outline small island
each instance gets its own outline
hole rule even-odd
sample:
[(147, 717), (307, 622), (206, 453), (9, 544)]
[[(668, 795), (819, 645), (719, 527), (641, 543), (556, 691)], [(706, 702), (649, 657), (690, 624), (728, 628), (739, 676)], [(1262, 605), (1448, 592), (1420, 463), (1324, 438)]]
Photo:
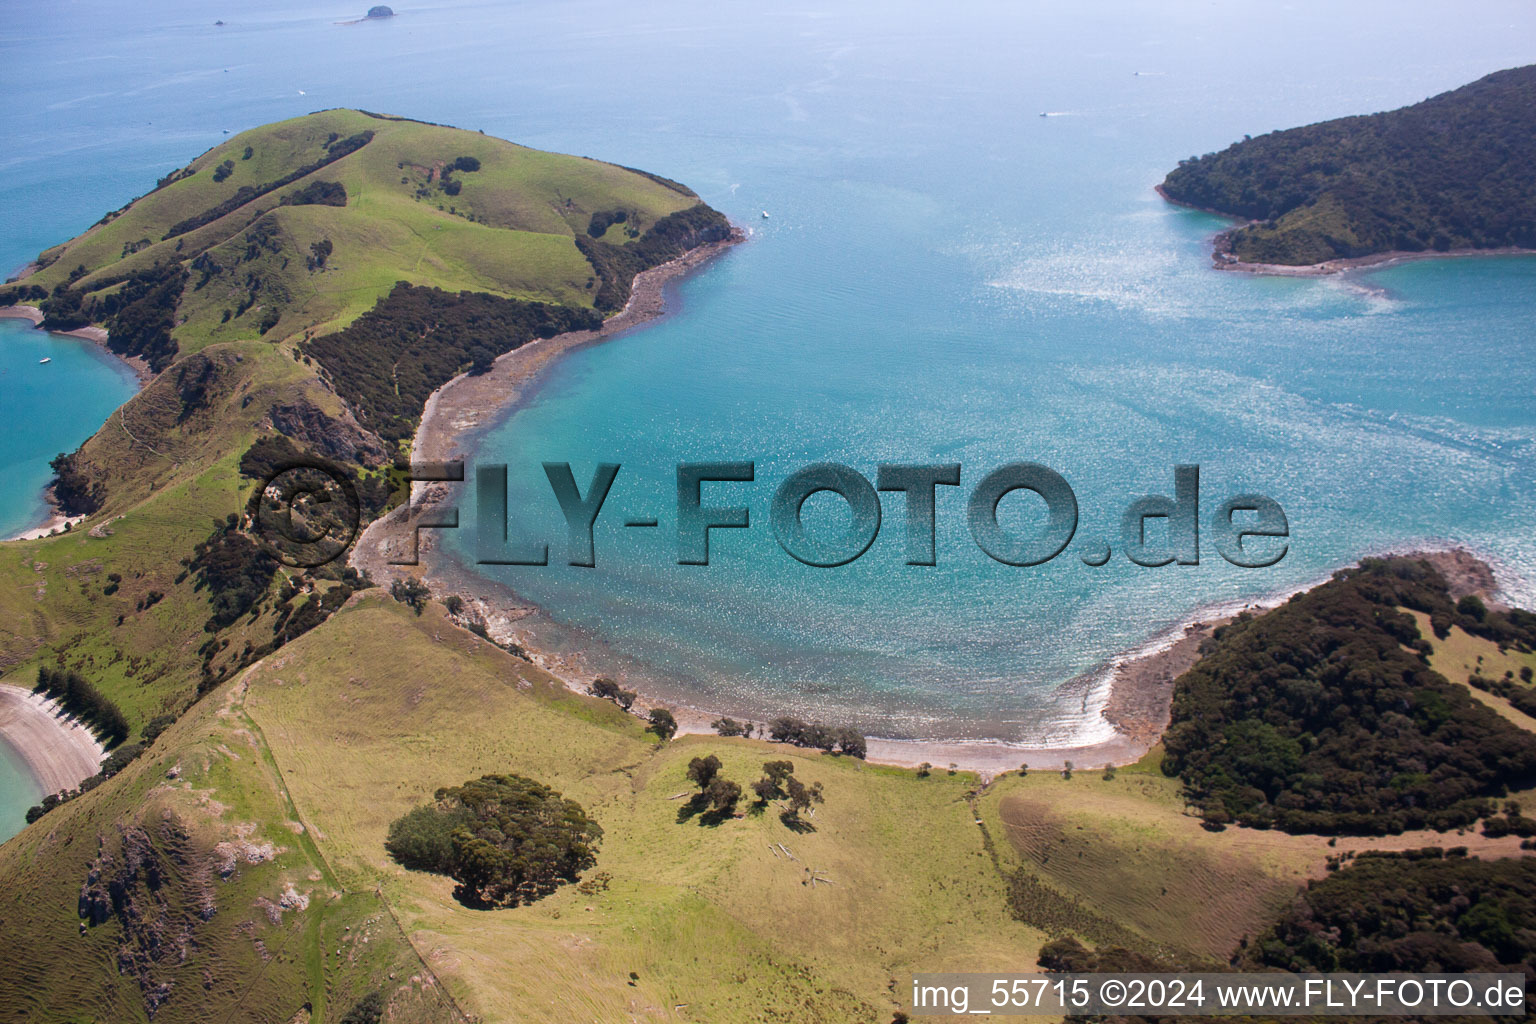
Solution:
[(1496, 72), (1468, 85), (1398, 110), (1332, 120), (1245, 139), (1222, 151), (1181, 161), (1157, 190), (1171, 202), (1245, 220), (1217, 237), (1216, 262), (1237, 269), (1280, 268), (1343, 269), (1337, 261), (1364, 261), (1409, 254), (1536, 249), (1536, 69), (1536, 65)]
[(396, 14), (391, 8), (385, 5), (377, 5), (370, 8), (365, 15), (365, 19), (380, 19), (392, 17)]

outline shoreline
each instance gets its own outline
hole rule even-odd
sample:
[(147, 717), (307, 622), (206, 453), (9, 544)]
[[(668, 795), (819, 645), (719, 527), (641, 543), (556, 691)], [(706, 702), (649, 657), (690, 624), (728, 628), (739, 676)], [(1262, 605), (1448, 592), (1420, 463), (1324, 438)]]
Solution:
[[(1169, 722), (1174, 681), (1198, 659), (1200, 645), (1220, 626), (1243, 610), (1265, 610), (1328, 580), (1336, 568), (1314, 579), (1258, 598), (1229, 600), (1195, 609), (1188, 617), (1062, 685), (1083, 691), (1112, 735), (1094, 742), (1053, 746), (1029, 745), (996, 739), (866, 737), (869, 762), (904, 767), (930, 766), (976, 772), (985, 780), (1026, 763), (1041, 770), (1060, 770), (1068, 760), (1079, 770), (1135, 763), (1157, 744)], [(490, 372), (477, 378), (462, 374), (427, 398), (411, 452), (416, 461), (447, 461), (464, 457), (474, 438), (502, 421), (535, 394), (542, 372), (568, 351), (614, 337), (666, 314), (665, 286), (741, 240), (737, 238), (702, 248), (635, 278), (630, 304), (596, 331), (573, 332), (525, 345), (499, 357)], [(531, 662), (574, 692), (586, 693), (569, 657), (527, 646), (516, 624), (540, 610), (498, 582), (469, 577), (450, 559), (437, 558), (436, 537), (429, 532), (420, 535), (417, 566), (391, 566), (388, 559), (410, 555), (414, 522), (450, 494), (447, 483), (416, 483), (409, 502), (370, 524), (359, 537), (348, 562), (385, 587), (397, 576), (419, 576), (439, 595), (457, 593), (467, 604), (461, 623), (478, 617), (495, 643), (518, 646)], [(1441, 551), (1416, 547), (1407, 553), (1434, 561), (1461, 592), (1497, 591), (1488, 563), (1462, 548), (1450, 545)], [(730, 712), (710, 711), (673, 700), (664, 701), (641, 691), (632, 710), (639, 715), (655, 705), (672, 710), (681, 734), (714, 734), (710, 723)]]
[(19, 686), (0, 683), (0, 740), (16, 753), (44, 796), (76, 788), (81, 781), (97, 773), (106, 754), (105, 748), (87, 728), (74, 719), (65, 717), (56, 702)]
[[(87, 516), (69, 516), (56, 504), (51, 484), (45, 487), (43, 497), (49, 512), (43, 522), (6, 537), (0, 538), (0, 542), (43, 539), (67, 527), (72, 527), (85, 520)], [(47, 331), (47, 333), (90, 341), (115, 360), (131, 369), (137, 378), (140, 391), (154, 376), (145, 360), (138, 357), (125, 357), (111, 351), (106, 344), (108, 333), (106, 329), (94, 325), (69, 331)], [(0, 319), (22, 319), (30, 321), (34, 328), (40, 329), (45, 314), (38, 307), (24, 304), (0, 306)]]
[[(1234, 611), (1206, 609), (1127, 652), (1064, 684), (1086, 690), (1113, 735), (1091, 743), (1050, 747), (1021, 745), (997, 739), (867, 738), (869, 762), (911, 767), (927, 762), (942, 769), (951, 763), (988, 777), (1029, 760), (1033, 768), (1058, 769), (1068, 760), (1081, 767), (1130, 764), (1142, 758), (1166, 729), (1173, 682), (1198, 656), (1199, 644)], [(476, 377), (461, 374), (433, 392), (427, 400), (411, 448), (413, 461), (442, 462), (465, 457), (473, 439), (502, 421), (533, 396), (543, 371), (568, 351), (610, 339), (667, 314), (666, 285), (703, 265), (745, 237), (737, 234), (731, 240), (703, 247), (636, 277), (627, 307), (595, 331), (573, 332), (529, 343), (497, 358), (490, 372)], [(429, 533), (420, 535), (416, 566), (393, 566), (388, 559), (410, 555), (415, 521), (450, 494), (446, 483), (413, 483), (410, 502), (373, 522), (360, 534), (348, 562), (381, 585), (405, 575), (420, 577), (439, 594), (457, 593), (497, 643), (518, 645), (532, 662), (574, 692), (586, 693), (566, 657), (526, 646), (515, 625), (539, 610), (503, 585), (484, 580), (471, 580), (436, 555), (436, 538)], [(710, 723), (724, 714), (667, 700), (682, 734), (714, 734)], [(639, 714), (664, 702), (642, 692), (633, 707)]]
[(1268, 276), (1314, 278), (1334, 276), (1357, 270), (1383, 267), (1395, 264), (1429, 259), (1536, 255), (1536, 249), (1510, 246), (1484, 249), (1470, 248), (1418, 251), (1394, 250), (1357, 257), (1342, 257), (1315, 264), (1297, 265), (1245, 262), (1232, 257), (1219, 246), (1222, 239), (1232, 229), (1254, 222), (1227, 212), (1172, 199), (1159, 183), (1153, 188), (1162, 199), (1172, 205), (1225, 218), (1233, 222), (1231, 227), (1213, 236), (1212, 267), (1219, 270)]
[[(141, 357), (120, 355), (107, 347), (108, 331), (101, 327), (92, 325), (66, 331), (47, 330), (47, 333), (89, 341), (94, 343), (113, 359), (129, 367), (138, 379), (141, 388), (156, 375)], [(35, 328), (42, 329), (41, 325), (45, 315), (39, 307), (23, 304), (0, 306), (0, 319), (28, 319)]]

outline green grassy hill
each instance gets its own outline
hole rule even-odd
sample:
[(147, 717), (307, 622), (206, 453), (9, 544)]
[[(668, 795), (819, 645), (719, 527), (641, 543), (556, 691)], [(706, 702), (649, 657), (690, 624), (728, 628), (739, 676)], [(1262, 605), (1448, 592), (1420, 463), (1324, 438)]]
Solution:
[[(399, 340), (393, 322), (373, 331), (354, 325), (404, 283), (414, 286), (416, 324), (432, 356), (411, 381), (415, 400), (480, 359), (532, 338), (531, 327), (475, 339), (480, 350), (449, 346), (456, 295), (473, 291), (478, 313), (507, 311), (503, 323), (597, 321), (601, 292), (627, 295), (632, 274), (730, 230), (726, 221), (683, 186), (651, 174), (583, 158), (541, 152), (472, 132), (349, 110), (331, 110), (242, 132), (206, 153), (85, 233), (40, 255), (36, 272), (0, 290), (0, 302), (38, 302), (53, 326), (106, 325), (111, 348), (147, 359), (160, 372), (59, 468), (58, 497), (68, 511), (90, 515), (80, 528), (61, 537), (7, 546), (0, 558), (0, 608), (5, 614), (0, 672), (21, 683), (44, 661), (86, 672), (141, 726), (157, 715), (179, 712), (210, 679), (223, 678), (271, 642), (280, 595), (277, 582), (251, 616), (211, 637), (204, 630), (212, 595), (182, 564), (218, 521), (242, 510), (255, 482), (239, 474), (239, 457), (259, 438), (284, 433), (301, 449), (375, 477), (406, 445), (415, 413), (383, 423), (359, 423), (373, 407), (355, 385), (339, 394), (328, 378), (354, 383)], [(305, 577), (306, 590), (336, 582)], [(398, 390), (389, 380), (368, 380), (365, 385)]]
[[(122, 277), (170, 265), (186, 268), (192, 277), (176, 308), (175, 340), (182, 354), (219, 342), (323, 333), (344, 326), (372, 307), (399, 281), (591, 308), (599, 286), (592, 266), (575, 245), (577, 235), (586, 236), (593, 214), (624, 210), (625, 222), (608, 228), (603, 240), (623, 244), (668, 215), (696, 206), (699, 198), (681, 185), (601, 162), (533, 150), (473, 132), (347, 110), (330, 110), (239, 133), (162, 180), (163, 184), (74, 239), (39, 255), (41, 268), (22, 284), (48, 293), (63, 283), (94, 298), (110, 295)], [(331, 249), (322, 267), (313, 266), (313, 246), (329, 241)], [(317, 183), (338, 185), (344, 191), (314, 202)], [(455, 170), (462, 157), (479, 163), (475, 171)]]
[(1173, 201), (1253, 221), (1224, 235), (1220, 247), (1241, 262), (1300, 265), (1395, 251), (1418, 252), (1536, 246), (1536, 64), (1495, 73), (1463, 87), (1398, 110), (1334, 120), (1245, 139), (1220, 152), (1184, 161), (1165, 178), (1160, 191)]

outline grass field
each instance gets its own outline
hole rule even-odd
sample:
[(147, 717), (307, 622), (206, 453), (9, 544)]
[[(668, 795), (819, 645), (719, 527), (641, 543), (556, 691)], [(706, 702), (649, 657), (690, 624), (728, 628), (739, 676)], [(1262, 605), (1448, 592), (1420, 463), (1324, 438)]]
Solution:
[[(328, 110), (242, 132), (191, 161), (184, 176), (142, 197), (102, 224), (44, 254), (49, 264), (27, 280), (48, 290), (85, 268), (79, 286), (99, 285), (119, 275), (170, 261), (192, 267), (195, 279), (183, 297), (175, 335), (183, 355), (217, 342), (284, 338), (341, 328), (369, 309), (398, 281), (588, 307), (596, 294), (590, 265), (573, 244), (596, 212), (623, 209), (627, 226), (643, 230), (662, 217), (698, 203), (697, 196), (634, 171), (587, 158), (542, 152), (469, 131), (342, 110)], [(190, 231), (166, 237), (171, 227), (229, 201), (241, 188), (260, 189), (326, 158), (328, 142), (374, 132), (369, 143)], [(281, 206), (279, 201), (314, 182), (337, 182), (346, 189), (346, 206)], [(324, 267), (308, 266), (310, 246), (325, 240), (334, 248)], [(473, 172), (451, 170), (458, 157), (473, 157), (481, 166)], [(462, 190), (451, 196), (441, 188), (445, 168)], [(199, 256), (220, 267), (205, 282)], [(262, 330), (266, 312), (280, 311), (278, 325)], [(230, 173), (219, 182), (213, 178), (227, 164)], [(622, 241), (622, 229), (607, 236)]]
[[(704, 1021), (886, 1020), (913, 970), (1030, 968), (1043, 935), (1009, 918), (1004, 879), (987, 855), (968, 800), (975, 777), (915, 774), (758, 742), (689, 737), (663, 746), (614, 706), (571, 694), (537, 670), (429, 613), (420, 619), (386, 599), (371, 597), (333, 619), (324, 635), (298, 641), (251, 672), (244, 710), (258, 724), (320, 850), (347, 888), (381, 886), (407, 931), (459, 999), (487, 1020), (638, 1019)], [(612, 876), (606, 891), (588, 895), (570, 887), (529, 907), (493, 912), (467, 910), (451, 899), (449, 880), (402, 870), (389, 861), (382, 846), (389, 822), (442, 787), (494, 771), (529, 774), (581, 802), (606, 831), (596, 870)], [(800, 778), (822, 782), (828, 795), (803, 832), (791, 831), (772, 808), (712, 827), (678, 819), (690, 757), (718, 754), (727, 776), (745, 785), (759, 777), (763, 760), (790, 758)]]
[(1434, 649), (1430, 657), (1430, 666), (1451, 682), (1465, 686), (1472, 697), (1495, 711), (1509, 722), (1536, 733), (1536, 719), (1518, 710), (1506, 699), (1469, 685), (1467, 681), (1471, 675), (1480, 675), (1489, 680), (1503, 678), (1507, 672), (1518, 679), (1523, 668), (1536, 669), (1536, 654), (1510, 650), (1501, 650), (1493, 641), (1470, 635), (1457, 626), (1452, 626), (1446, 638), (1442, 640), (1433, 634), (1428, 614), (1405, 609), (1417, 622), (1421, 636), (1429, 641)]

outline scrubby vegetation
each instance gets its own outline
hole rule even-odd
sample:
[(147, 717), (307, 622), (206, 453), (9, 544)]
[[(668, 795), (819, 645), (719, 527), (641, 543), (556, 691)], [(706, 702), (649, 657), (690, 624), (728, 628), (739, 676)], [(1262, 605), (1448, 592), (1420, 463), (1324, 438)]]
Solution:
[(1161, 188), (1170, 199), (1258, 222), (1229, 232), (1223, 244), (1242, 261), (1297, 265), (1391, 251), (1442, 251), (1455, 248), (1536, 247), (1536, 65), (1503, 71), (1417, 104), (1385, 113), (1343, 118), (1244, 140), (1223, 151), (1184, 161), (1168, 175)]
[(594, 212), (591, 216), (587, 230), (588, 235), (593, 238), (601, 238), (611, 225), (615, 223), (624, 223), (628, 217), (627, 211), (621, 210), (602, 211)]
[(397, 441), (411, 436), (425, 401), (432, 391), (467, 368), (487, 369), (497, 356), (536, 338), (547, 338), (566, 331), (597, 328), (602, 319), (590, 310), (503, 298), (483, 293), (455, 293), (399, 282), (385, 299), (347, 328), (306, 342), (302, 351), (321, 362), (339, 393), (353, 405), (362, 424), (387, 439)]
[(105, 497), (105, 486), (82, 470), (76, 453), (61, 453), (49, 462), (55, 474), (52, 486), (54, 500), (61, 510), (68, 516), (89, 515), (99, 509)]
[(107, 347), (125, 357), (142, 357), (156, 373), (166, 368), (177, 355), (177, 344), (170, 334), (175, 325), (175, 312), (188, 279), (188, 273), (178, 265), (165, 265), (108, 277), (92, 282), (88, 289), (75, 289), (73, 281), (56, 287), (43, 304), (45, 315), (43, 326), (51, 330), (74, 330), (98, 321), (106, 323), (109, 332)]
[(405, 867), (447, 875), (459, 883), (454, 897), (472, 907), (513, 906), (538, 899), (573, 881), (594, 864), (603, 829), (586, 815), (581, 806), (538, 782), (518, 775), (487, 775), (457, 787), (437, 790), (433, 803), (415, 809), (392, 823), (386, 843), (387, 852)]
[(347, 202), (347, 194), (344, 186), (337, 182), (315, 180), (282, 198), (281, 205), (291, 205), (295, 206), (312, 205), (345, 206)]
[(593, 303), (597, 309), (610, 312), (622, 309), (629, 300), (632, 281), (636, 274), (669, 261), (700, 245), (724, 240), (730, 236), (730, 224), (722, 214), (701, 203), (661, 218), (639, 237), (620, 246), (599, 240), (590, 234), (603, 214), (595, 214), (586, 236), (577, 235), (576, 245), (593, 267), (600, 283)]
[(1361, 855), (1348, 867), (1311, 884), (1268, 932), (1248, 947), (1244, 958), (1251, 967), (1267, 967), (1293, 971), (1393, 972), (1400, 971), (1488, 972), (1517, 971), (1529, 976), (1536, 967), (1536, 932), (1529, 927), (1536, 918), (1536, 859), (1525, 857), (1486, 861), (1433, 849), (1406, 856)]
[(1163, 770), (1184, 780), (1187, 796), (1214, 826), (1228, 821), (1295, 832), (1379, 834), (1426, 827), (1444, 829), (1465, 826), (1492, 811), (1492, 798), (1536, 782), (1536, 738), (1507, 722), (1429, 668), (1415, 622), (1401, 607), (1428, 613), (1438, 629), (1453, 623), (1479, 635), (1528, 646), (1536, 641), (1536, 618), (1520, 611), (1505, 615), (1451, 602), (1441, 574), (1422, 560), (1370, 560), (1260, 616), (1244, 616), (1217, 631), (1198, 662), (1176, 682)]
[(227, 627), (251, 610), (258, 600), (267, 594), (279, 564), (266, 549), (240, 531), (238, 517), (231, 514), (225, 522), (218, 525), (208, 539), (198, 544), (191, 558), (184, 562), (196, 581), (196, 589), (208, 591), (212, 613), (205, 624), (205, 631), (212, 632)]

